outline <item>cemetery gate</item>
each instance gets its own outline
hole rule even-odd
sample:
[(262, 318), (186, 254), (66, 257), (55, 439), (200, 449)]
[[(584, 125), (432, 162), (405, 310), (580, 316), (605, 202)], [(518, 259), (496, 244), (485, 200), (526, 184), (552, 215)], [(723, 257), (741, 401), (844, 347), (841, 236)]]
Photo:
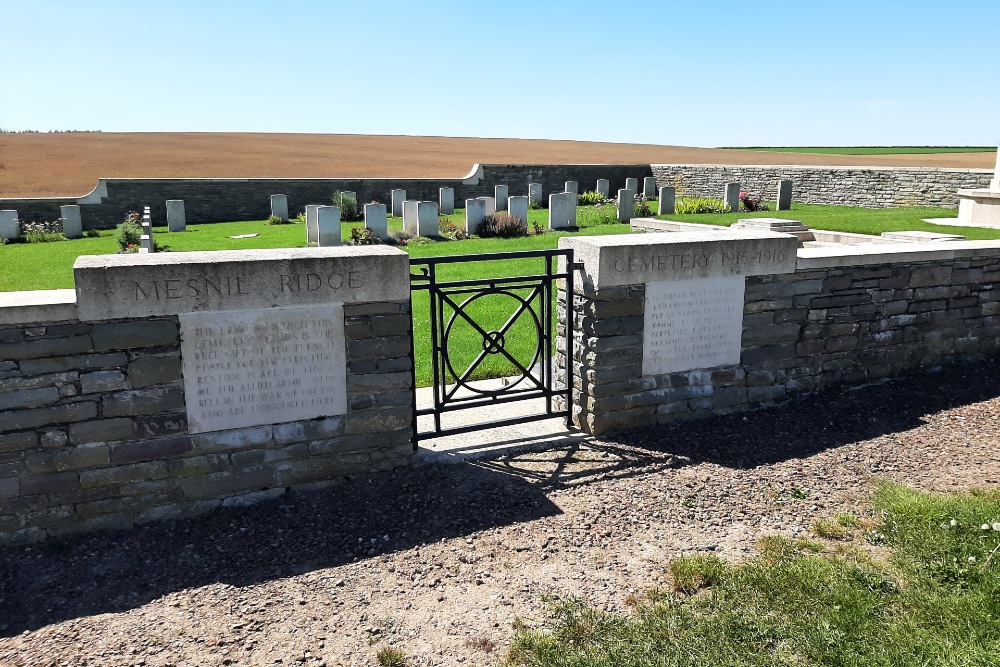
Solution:
[[(414, 441), (490, 428), (559, 417), (571, 423), (571, 385), (556, 376), (555, 296), (557, 280), (564, 280), (568, 299), (573, 293), (573, 250), (560, 249), (411, 259), (411, 300), (414, 325), (413, 350), (414, 385), (431, 383), (432, 400), (415, 399), (413, 422)], [(518, 415), (471, 424), (464, 422), (449, 424), (463, 410), (486, 408), (501, 413), (507, 404), (535, 399), (540, 408), (517, 409)], [(564, 314), (563, 349), (557, 350), (572, 364), (573, 316), (568, 310)], [(503, 276), (499, 267), (514, 261), (542, 269), (526, 275)], [(427, 388), (414, 393), (424, 396)], [(421, 424), (432, 424), (421, 431)]]

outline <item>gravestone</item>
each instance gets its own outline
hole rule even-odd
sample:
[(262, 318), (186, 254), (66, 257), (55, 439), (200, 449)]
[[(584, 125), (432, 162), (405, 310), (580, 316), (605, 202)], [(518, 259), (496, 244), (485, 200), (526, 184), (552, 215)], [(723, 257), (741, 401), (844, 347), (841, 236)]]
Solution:
[(645, 177), (643, 181), (643, 196), (649, 199), (653, 199), (656, 195), (656, 182), (655, 178), (651, 177)]
[(628, 223), (634, 216), (634, 191), (626, 189), (619, 189), (616, 203), (617, 209), (618, 221), (622, 223)]
[(471, 235), (476, 234), (479, 226), (482, 222), (486, 215), (486, 202), (481, 198), (477, 199), (470, 199), (466, 200), (465, 214), (466, 232)]
[(19, 237), (19, 222), (16, 210), (0, 210), (0, 239), (7, 240), (15, 239)]
[(439, 189), (439, 205), (441, 215), (450, 215), (454, 214), (454, 189), (449, 187)]
[(385, 241), (389, 239), (387, 216), (387, 207), (383, 204), (373, 203), (364, 205), (364, 216), (365, 226), (373, 232), (381, 240)]
[(402, 210), (403, 228), (404, 232), (413, 236), (418, 236), (419, 225), (417, 204), (419, 200), (405, 200), (402, 205)]
[(791, 210), (792, 196), (793, 180), (778, 180), (778, 193), (776, 206), (776, 210)]
[(423, 237), (440, 236), (438, 217), (438, 206), (436, 202), (430, 201), (407, 200), (404, 204), (403, 211), (403, 219), (404, 231), (411, 235)]
[(725, 185), (724, 197), (723, 198), (725, 208), (727, 212), (738, 213), (739, 211), (740, 199), (740, 184), (737, 182), (730, 182)]
[(564, 187), (564, 192), (571, 192), (575, 194), (579, 194), (578, 187), (578, 181), (566, 181)]
[(403, 213), (403, 202), (406, 201), (406, 190), (400, 189), (395, 189), (391, 191), (391, 213), (393, 217), (402, 217)]
[(527, 196), (513, 196), (508, 198), (508, 213), (512, 216), (516, 217), (527, 223), (529, 207)]
[(509, 193), (509, 189), (507, 185), (497, 185), (495, 188), (495, 195), (494, 197), (495, 207), (497, 211), (502, 211), (506, 210)]
[(548, 222), (549, 229), (560, 229), (572, 226), (575, 226), (575, 207), (574, 205), (576, 197), (573, 193), (558, 193), (550, 195), (549, 199)]
[(324, 247), (338, 246), (342, 244), (341, 233), (341, 212), (339, 207), (335, 206), (318, 206), (316, 210), (317, 230), (317, 246)]
[(166, 211), (168, 232), (182, 232), (186, 231), (186, 221), (184, 204), (184, 200), (166, 200)]
[(542, 185), (539, 183), (528, 183), (528, 194), (529, 202), (535, 202), (542, 203)]
[(639, 191), (638, 180), (637, 178), (626, 178), (625, 185), (625, 189), (630, 190), (634, 193), (636, 193)]
[(658, 204), (658, 215), (674, 214), (675, 210), (675, 194), (676, 192), (674, 187), (663, 187), (659, 189)]
[(305, 207), (306, 217), (306, 240), (307, 244), (313, 244), (318, 243), (318, 233), (317, 210), (320, 205), (311, 204)]
[(288, 205), (287, 196), (283, 194), (275, 194), (270, 196), (271, 216), (275, 216), (279, 218), (283, 221), (288, 221)]
[(596, 183), (596, 190), (602, 197), (606, 199), (610, 198), (610, 183), (608, 179), (598, 179)]
[(496, 200), (491, 197), (480, 197), (476, 199), (484, 201), (485, 211), (485, 215), (493, 215), (497, 210)]
[(83, 232), (80, 205), (64, 205), (60, 207), (60, 215), (63, 221), (63, 235), (68, 239), (75, 239), (82, 238)]

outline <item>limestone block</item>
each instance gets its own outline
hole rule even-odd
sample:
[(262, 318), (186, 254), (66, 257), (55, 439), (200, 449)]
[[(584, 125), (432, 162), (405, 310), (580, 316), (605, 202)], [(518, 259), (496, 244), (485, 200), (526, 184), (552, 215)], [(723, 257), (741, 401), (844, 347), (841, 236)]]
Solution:
[(610, 183), (608, 179), (598, 179), (596, 183), (596, 191), (600, 194), (605, 198), (610, 198)]
[(19, 238), (19, 222), (16, 210), (2, 210), (0, 213), (0, 239), (7, 240)]
[(412, 236), (419, 236), (418, 200), (404, 200), (402, 207), (403, 231)]
[(494, 199), (497, 212), (506, 210), (509, 193), (509, 189), (507, 185), (498, 185), (494, 187), (495, 193)]
[(485, 215), (490, 215), (494, 214), (497, 210), (496, 200), (491, 197), (481, 197), (477, 199), (480, 199), (484, 201), (485, 209)]
[(466, 200), (465, 217), (466, 215), (466, 230), (469, 235), (476, 234), (479, 226), (482, 222), (486, 215), (486, 203), (482, 197), (478, 199), (470, 199)]
[(617, 197), (617, 210), (619, 222), (626, 223), (630, 221), (634, 216), (634, 191), (627, 189), (619, 189)]
[(318, 242), (317, 210), (320, 205), (308, 205), (305, 207), (306, 217), (306, 240), (307, 244), (314, 244)]
[(626, 178), (625, 189), (630, 190), (634, 193), (639, 192), (639, 186), (637, 178)]
[(566, 181), (564, 187), (564, 192), (570, 192), (575, 194), (579, 194), (578, 181)]
[(550, 229), (560, 229), (575, 225), (575, 210), (574, 201), (577, 197), (571, 193), (558, 193), (549, 195), (549, 209), (548, 213)]
[(391, 213), (393, 217), (403, 217), (403, 202), (406, 201), (406, 190), (402, 189), (395, 189), (391, 191)]
[(66, 239), (73, 239), (82, 238), (83, 232), (80, 206), (76, 205), (65, 205), (60, 207), (60, 216), (63, 220), (63, 233)]
[(328, 247), (341, 245), (341, 212), (339, 207), (333, 206), (318, 206), (316, 212), (318, 239), (317, 243), (319, 247)]
[(646, 198), (651, 199), (656, 196), (656, 181), (654, 177), (645, 177), (643, 181), (643, 194)]
[(528, 183), (528, 195), (529, 201), (542, 202), (542, 185), (539, 183)]
[(675, 206), (676, 192), (674, 187), (663, 187), (659, 189), (658, 202), (658, 215), (674, 214), (675, 210)]
[(166, 209), (168, 232), (182, 232), (186, 231), (186, 221), (184, 204), (184, 200), (166, 200)]
[(438, 206), (437, 202), (429, 201), (419, 201), (416, 206), (418, 235), (423, 237), (440, 236), (438, 212)]
[(522, 220), (527, 222), (528, 218), (529, 205), (527, 196), (513, 196), (508, 198), (507, 208), (509, 214)]
[(449, 187), (439, 188), (439, 206), (441, 215), (450, 215), (454, 213), (454, 189)]
[(791, 210), (793, 181), (783, 179), (778, 181), (778, 190), (776, 210)]
[(740, 183), (736, 182), (730, 182), (725, 185), (724, 197), (723, 198), (726, 211), (735, 213), (739, 212), (740, 198), (739, 200), (740, 188)]
[(376, 236), (384, 241), (389, 238), (387, 218), (387, 207), (383, 204), (372, 203), (364, 205), (364, 216), (365, 226), (373, 232)]
[(271, 215), (279, 217), (282, 221), (288, 221), (288, 205), (287, 196), (283, 194), (276, 194), (270, 196), (271, 211)]

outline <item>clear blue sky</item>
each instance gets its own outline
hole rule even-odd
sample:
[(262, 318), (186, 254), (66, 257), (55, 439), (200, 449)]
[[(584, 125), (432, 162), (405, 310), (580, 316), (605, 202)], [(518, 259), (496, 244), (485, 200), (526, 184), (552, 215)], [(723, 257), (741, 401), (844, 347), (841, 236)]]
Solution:
[(429, 1), (285, 2), (0, 0), (0, 127), (13, 130), (198, 131), (365, 133), (567, 139), (701, 146), (756, 145), (995, 145), (1000, 141), (1000, 0), (792, 2), (661, 2)]

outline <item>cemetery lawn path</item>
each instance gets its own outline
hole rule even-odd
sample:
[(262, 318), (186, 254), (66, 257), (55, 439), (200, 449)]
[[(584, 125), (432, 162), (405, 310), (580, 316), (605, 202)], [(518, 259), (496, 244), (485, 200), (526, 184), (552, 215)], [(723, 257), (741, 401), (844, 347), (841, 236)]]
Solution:
[[(1000, 487), (1000, 360), (988, 359), (855, 390), (833, 390), (780, 407), (685, 424), (642, 429), (531, 453), (498, 454), (474, 463), (435, 464), (350, 480), (310, 494), (292, 494), (267, 504), (218, 511), (195, 519), (149, 525), (127, 532), (86, 536), (73, 541), (0, 550), (0, 664), (15, 667), (41, 665), (374, 665), (379, 650), (395, 648), (413, 665), (497, 665), (516, 627), (541, 627), (551, 602), (576, 596), (603, 609), (627, 613), (629, 595), (669, 585), (667, 562), (681, 554), (712, 553), (735, 562), (750, 556), (762, 535), (813, 538), (813, 522), (849, 512), (860, 519), (873, 517), (869, 498), (879, 478), (941, 492)], [(820, 540), (832, 551), (837, 542)]]

